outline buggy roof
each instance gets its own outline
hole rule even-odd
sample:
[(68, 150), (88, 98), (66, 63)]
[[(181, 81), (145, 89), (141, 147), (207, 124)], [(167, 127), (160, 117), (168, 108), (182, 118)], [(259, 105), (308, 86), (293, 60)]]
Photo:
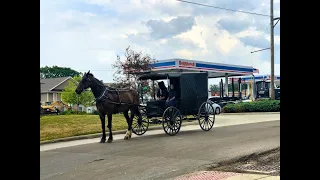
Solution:
[(138, 80), (158, 80), (170, 78), (177, 78), (181, 76), (181, 73), (154, 73), (153, 72), (139, 76)]
[(162, 73), (195, 72), (208, 72), (208, 78), (212, 78), (225, 77), (227, 73), (229, 77), (236, 76), (252, 75), (254, 73), (258, 73), (259, 70), (250, 66), (244, 66), (228, 64), (224, 64), (211, 62), (199, 61), (183, 59), (169, 59), (165, 60), (161, 60), (151, 65), (151, 72)]

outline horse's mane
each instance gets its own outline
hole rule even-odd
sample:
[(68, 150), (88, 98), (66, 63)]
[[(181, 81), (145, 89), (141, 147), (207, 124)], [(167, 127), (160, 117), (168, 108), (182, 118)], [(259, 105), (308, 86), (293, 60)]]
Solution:
[(90, 76), (94, 79), (94, 80), (98, 86), (102, 87), (106, 87), (110, 90), (112, 91), (121, 90), (128, 90), (131, 88), (127, 87), (123, 88), (124, 87), (120, 88), (119, 88), (108, 86), (104, 84), (98, 79), (94, 77), (92, 73), (88, 73), (85, 75)]
[(120, 88), (110, 87), (112, 86), (106, 86), (105, 84), (105, 88), (106, 87), (110, 90), (116, 90)]
[(91, 76), (94, 81), (95, 81), (97, 85), (101, 87), (105, 87), (105, 86), (101, 81), (94, 77), (95, 76), (91, 73), (88, 73), (85, 75), (90, 76)]

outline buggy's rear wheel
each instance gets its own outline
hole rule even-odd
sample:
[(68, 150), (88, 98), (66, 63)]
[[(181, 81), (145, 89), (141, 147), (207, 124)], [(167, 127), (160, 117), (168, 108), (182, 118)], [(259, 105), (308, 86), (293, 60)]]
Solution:
[[(132, 132), (137, 135), (142, 135), (148, 130), (149, 124), (149, 120), (146, 115), (146, 112), (144, 107), (140, 108), (139, 106), (140, 115), (141, 113), (141, 119), (137, 114), (133, 117), (132, 126)], [(130, 118), (130, 115), (129, 116)]]
[(177, 134), (180, 130), (182, 122), (182, 119), (180, 111), (175, 107), (169, 107), (164, 111), (163, 116), (162, 125), (164, 130), (168, 135), (173, 136)]
[(205, 102), (200, 106), (198, 114), (198, 121), (200, 126), (202, 130), (207, 131), (208, 131), (213, 127), (215, 120), (215, 111), (211, 103), (207, 102)]

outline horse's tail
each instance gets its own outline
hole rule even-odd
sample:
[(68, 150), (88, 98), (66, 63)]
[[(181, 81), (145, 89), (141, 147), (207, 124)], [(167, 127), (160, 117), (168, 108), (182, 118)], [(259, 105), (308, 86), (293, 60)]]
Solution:
[(138, 105), (142, 104), (141, 103), (141, 99), (139, 97), (139, 93), (136, 91), (132, 91), (133, 95), (134, 102), (133, 103), (133, 104)]
[(139, 96), (139, 93), (136, 93), (137, 98), (137, 102), (139, 106), (141, 104), (141, 100)]

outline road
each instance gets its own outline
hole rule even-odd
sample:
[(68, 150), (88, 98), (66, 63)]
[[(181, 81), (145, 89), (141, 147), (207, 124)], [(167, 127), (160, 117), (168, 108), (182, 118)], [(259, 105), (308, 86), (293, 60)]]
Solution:
[(208, 170), (215, 171), (231, 172), (246, 173), (262, 174), (266, 175), (275, 176), (280, 176), (280, 147), (269, 152), (265, 152), (261, 154), (254, 154), (245, 158), (243, 158), (237, 162), (216, 167), (209, 167)]
[(111, 144), (106, 143), (104, 144), (94, 143), (43, 151), (40, 152), (40, 179), (68, 180), (70, 179), (85, 180), (106, 179), (110, 180), (135, 179), (171, 179), (180, 175), (202, 169), (205, 165), (230, 159), (244, 155), (275, 148), (280, 146), (280, 120), (270, 121), (238, 125), (217, 127), (207, 132), (202, 131), (199, 127), (195, 130), (182, 131), (177, 135), (172, 137), (164, 134), (164, 133), (135, 138), (128, 141), (118, 140)]

